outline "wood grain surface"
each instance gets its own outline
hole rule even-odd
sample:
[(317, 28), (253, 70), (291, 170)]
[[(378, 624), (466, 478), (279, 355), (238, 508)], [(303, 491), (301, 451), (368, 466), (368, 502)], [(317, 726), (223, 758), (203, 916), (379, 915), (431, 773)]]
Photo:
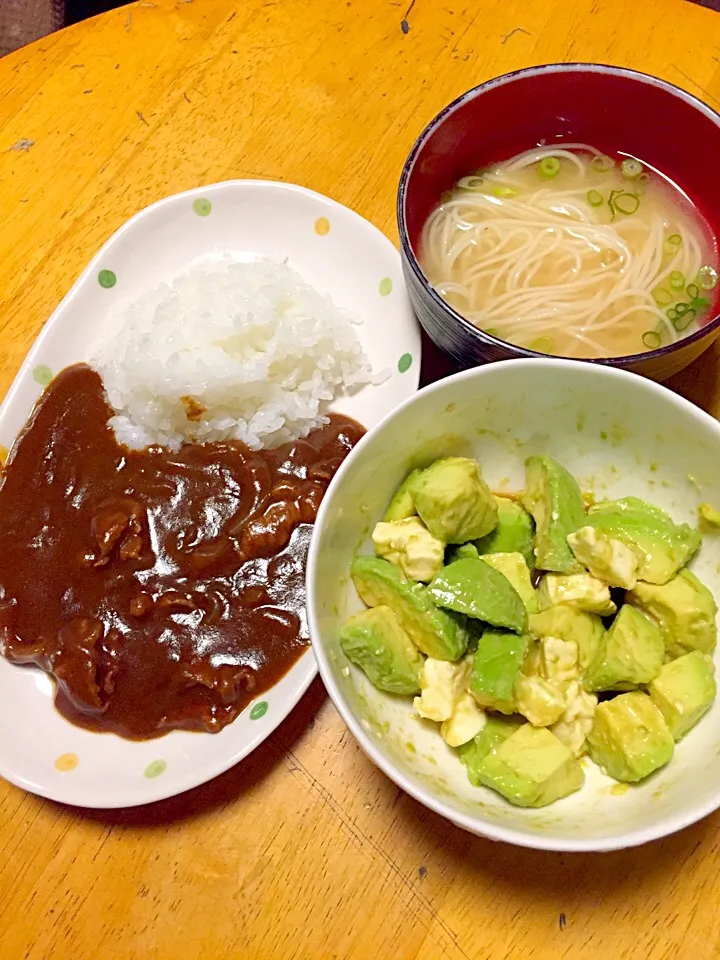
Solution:
[[(196, 960), (321, 958), (325, 960), (539, 960), (543, 958), (711, 958), (720, 953), (717, 911), (720, 815), (646, 848), (604, 855), (553, 855), (516, 849), (465, 835), (405, 796), (365, 759), (316, 680), (296, 711), (251, 758), (204, 787), (151, 807), (115, 812), (71, 810), (0, 783), (0, 957), (4, 960)], [(394, 198), (400, 167), (417, 133), (439, 108), (470, 86), (510, 69), (552, 60), (591, 60), (636, 67), (664, 77), (720, 108), (720, 15), (682, 0), (629, 3), (624, 0), (484, 0), (285, 0), (158, 0), (131, 5), (69, 29), (0, 61), (0, 396), (6, 391), (35, 335), (93, 253), (132, 213), (169, 193), (235, 176), (284, 179), (312, 187), (354, 208), (395, 239)], [(679, 377), (673, 386), (720, 415), (720, 346)], [(425, 378), (445, 368), (429, 351)]]

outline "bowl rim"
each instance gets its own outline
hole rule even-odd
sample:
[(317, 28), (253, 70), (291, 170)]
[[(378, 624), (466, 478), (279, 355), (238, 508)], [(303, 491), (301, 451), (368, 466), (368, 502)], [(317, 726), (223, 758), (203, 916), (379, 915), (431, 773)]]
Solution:
[[(431, 300), (433, 307), (457, 322), (474, 339), (482, 345), (511, 349), (518, 354), (512, 359), (539, 358), (573, 359), (553, 354), (540, 353), (493, 336), (475, 326), (441, 297), (424, 274), (411, 244), (407, 227), (406, 212), (407, 192), (418, 155), (425, 144), (450, 115), (467, 102), (497, 87), (545, 73), (580, 72), (609, 74), (658, 87), (704, 115), (720, 129), (720, 113), (696, 96), (669, 81), (635, 69), (614, 65), (580, 61), (541, 64), (522, 68), (499, 75), (473, 87), (450, 102), (429, 121), (418, 136), (403, 166), (397, 191), (396, 210), (401, 252), (424, 292)], [(674, 342), (649, 351), (616, 357), (584, 358), (580, 362), (619, 368), (631, 368), (642, 362), (666, 357), (679, 349), (702, 340), (720, 327), (720, 305), (716, 315), (700, 329)]]
[[(414, 783), (374, 744), (353, 712), (334, 678), (328, 654), (322, 643), (314, 588), (321, 536), (327, 525), (327, 517), (334, 494), (344, 477), (354, 469), (356, 460), (400, 414), (427, 395), (440, 392), (450, 384), (486, 376), (501, 366), (509, 373), (536, 367), (537, 361), (531, 358), (519, 358), (489, 363), (455, 373), (421, 389), (389, 413), (360, 440), (340, 466), (318, 511), (307, 560), (305, 588), (308, 623), (312, 646), (321, 678), (334, 705), (364, 752), (385, 775), (417, 801), (452, 823), (473, 834), (527, 848), (560, 852), (604, 852), (635, 847), (676, 833), (703, 819), (720, 808), (720, 792), (696, 809), (670, 814), (661, 822), (651, 827), (642, 827), (602, 839), (563, 839), (523, 833), (515, 828), (485, 822), (480, 811), (474, 816), (454, 810), (428, 789)], [(597, 365), (589, 369), (584, 361), (567, 358), (547, 357), (547, 375), (562, 376), (565, 370), (576, 369), (584, 374), (606, 379), (610, 388), (613, 381), (632, 381), (641, 389), (670, 401), (689, 417), (714, 431), (720, 447), (720, 423), (712, 416), (685, 398), (659, 384), (631, 372), (604, 365)]]

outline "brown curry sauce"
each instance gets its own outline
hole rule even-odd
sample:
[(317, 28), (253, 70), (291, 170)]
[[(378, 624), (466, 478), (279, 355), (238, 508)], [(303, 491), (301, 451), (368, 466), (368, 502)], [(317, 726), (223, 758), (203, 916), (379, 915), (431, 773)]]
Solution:
[(108, 423), (111, 414), (99, 375), (82, 364), (62, 371), (46, 390), (13, 449), (0, 484), (0, 646), (12, 662), (36, 664), (56, 678), (56, 708), (72, 722), (95, 731), (110, 731), (131, 739), (146, 739), (177, 729), (216, 732), (233, 721), (250, 701), (279, 681), (309, 644), (304, 608), (304, 573), (311, 528), (327, 485), (346, 455), (365, 431), (354, 420), (336, 415), (302, 440), (268, 451), (253, 451), (238, 441), (185, 445), (176, 454), (160, 446), (133, 452), (118, 444)]

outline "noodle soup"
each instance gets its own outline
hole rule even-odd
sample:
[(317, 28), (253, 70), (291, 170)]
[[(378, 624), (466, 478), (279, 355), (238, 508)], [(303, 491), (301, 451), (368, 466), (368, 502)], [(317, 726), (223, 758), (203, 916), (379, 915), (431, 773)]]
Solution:
[(611, 157), (586, 144), (556, 144), (527, 151), (489, 169), (461, 178), (429, 217), (422, 231), (419, 260), (427, 278), (449, 305), (477, 327), (502, 340), (543, 353), (590, 359), (637, 354), (670, 344), (698, 328), (711, 317), (718, 293), (717, 246), (707, 223), (681, 190), (658, 172), (629, 156)]

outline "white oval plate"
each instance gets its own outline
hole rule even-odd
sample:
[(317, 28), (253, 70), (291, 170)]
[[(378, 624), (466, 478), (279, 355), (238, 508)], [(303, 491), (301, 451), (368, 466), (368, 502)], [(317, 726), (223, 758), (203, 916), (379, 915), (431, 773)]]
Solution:
[[(351, 210), (302, 187), (277, 182), (245, 180), (220, 183), (169, 197), (143, 210), (124, 225), (96, 255), (40, 333), (0, 409), (0, 443), (9, 449), (51, 376), (69, 364), (84, 361), (107, 313), (196, 265), (228, 257), (242, 260), (253, 254), (288, 259), (307, 281), (364, 321), (357, 330), (376, 373), (388, 367), (393, 375), (380, 386), (369, 386), (337, 403), (338, 408), (370, 428), (417, 389), (420, 366), (420, 334), (404, 288), (399, 253), (379, 230)], [(309, 648), (282, 680), (255, 701), (234, 722), (216, 735), (174, 732), (153, 741), (131, 742), (110, 734), (94, 734), (69, 724), (53, 707), (53, 682), (37, 668), (15, 666), (0, 658), (0, 775), (28, 791), (69, 804), (106, 808), (139, 805), (171, 796), (211, 779), (239, 761), (261, 743), (292, 710), (318, 671)]]

